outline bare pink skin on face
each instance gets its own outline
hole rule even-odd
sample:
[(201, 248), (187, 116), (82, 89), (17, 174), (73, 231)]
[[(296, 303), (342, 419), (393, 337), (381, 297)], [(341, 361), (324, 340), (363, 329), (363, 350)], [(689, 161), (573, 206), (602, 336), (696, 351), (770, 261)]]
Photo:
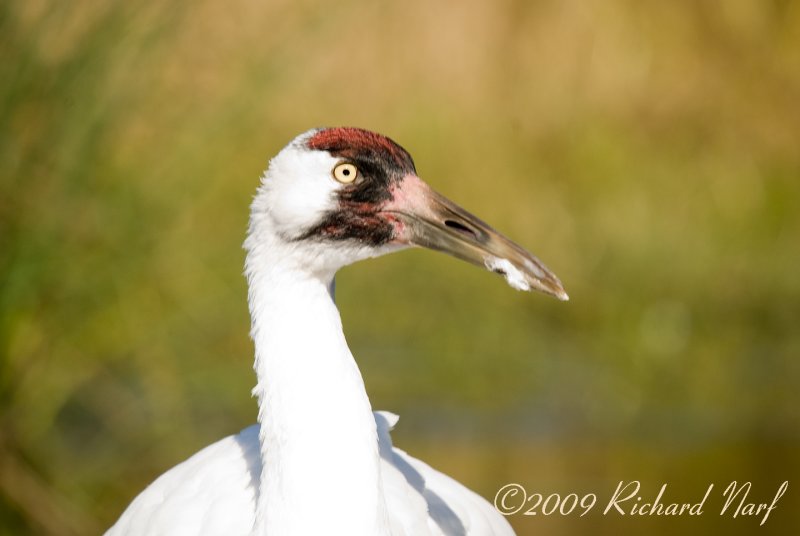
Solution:
[(392, 199), (386, 202), (381, 208), (380, 212), (385, 219), (394, 225), (395, 233), (394, 243), (409, 244), (410, 239), (404, 222), (394, 216), (394, 213), (402, 213), (432, 219), (434, 215), (430, 207), (432, 189), (416, 175), (405, 175), (402, 180), (390, 186), (390, 191), (392, 195)]

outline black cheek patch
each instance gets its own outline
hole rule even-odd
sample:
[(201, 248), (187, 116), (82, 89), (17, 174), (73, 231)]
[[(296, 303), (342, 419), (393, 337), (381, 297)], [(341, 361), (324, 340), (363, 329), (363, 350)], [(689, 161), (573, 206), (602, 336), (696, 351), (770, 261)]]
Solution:
[(391, 223), (373, 214), (364, 214), (348, 211), (335, 211), (326, 215), (323, 220), (298, 238), (298, 240), (313, 238), (318, 238), (337, 241), (354, 240), (370, 246), (376, 247), (386, 244), (394, 238), (394, 228)]

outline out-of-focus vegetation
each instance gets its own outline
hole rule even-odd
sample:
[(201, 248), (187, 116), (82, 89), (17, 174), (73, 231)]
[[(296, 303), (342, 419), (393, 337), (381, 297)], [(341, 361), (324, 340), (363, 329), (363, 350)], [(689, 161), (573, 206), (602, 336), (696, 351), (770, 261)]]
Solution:
[(202, 447), (255, 421), (242, 249), (249, 200), (268, 158), (296, 134), (316, 125), (357, 125), (387, 133), (413, 153), (422, 178), (536, 252), (563, 280), (573, 300), (569, 303), (513, 292), (499, 278), (430, 252), (414, 251), (353, 266), (339, 274), (338, 297), (348, 336), (375, 406), (402, 414), (395, 442), (489, 497), (505, 482), (518, 481), (533, 491), (609, 495), (622, 479), (640, 479), (652, 497), (665, 482), (671, 501), (697, 501), (709, 483), (753, 480), (752, 500), (770, 501), (781, 481), (790, 480), (789, 490), (767, 523), (719, 516), (719, 493), (701, 518), (644, 518), (591, 515), (510, 518), (520, 534), (556, 534), (793, 533), (799, 528), (800, 455), (800, 4), (786, 1), (426, 2), (58, 2), (13, 0), (0, 5), (0, 534), (91, 534), (105, 529), (148, 481)]

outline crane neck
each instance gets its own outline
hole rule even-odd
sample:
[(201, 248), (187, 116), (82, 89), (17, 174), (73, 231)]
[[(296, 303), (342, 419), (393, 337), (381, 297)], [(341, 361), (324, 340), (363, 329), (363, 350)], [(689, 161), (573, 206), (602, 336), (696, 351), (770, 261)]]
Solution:
[(258, 397), (262, 470), (256, 508), (255, 535), (331, 534), (378, 535), (388, 532), (385, 501), (382, 490), (376, 425), (360, 372), (344, 338), (340, 316), (333, 297), (333, 272), (304, 270), (296, 251), (263, 231), (257, 235), (251, 223), (251, 231), (245, 246), (248, 251), (245, 270), (249, 285), (248, 299), (252, 322), (251, 333), (255, 347), (255, 370), (258, 382), (252, 392)]

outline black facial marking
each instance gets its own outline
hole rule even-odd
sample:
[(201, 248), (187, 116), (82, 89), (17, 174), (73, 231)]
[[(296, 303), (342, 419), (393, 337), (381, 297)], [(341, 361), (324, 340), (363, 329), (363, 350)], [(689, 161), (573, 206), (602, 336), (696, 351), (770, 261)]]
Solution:
[(391, 223), (373, 214), (366, 214), (362, 215), (344, 210), (337, 210), (327, 213), (323, 220), (300, 236), (298, 240), (313, 238), (322, 238), (339, 241), (346, 240), (355, 240), (375, 247), (386, 244), (392, 240), (394, 235), (394, 229)]

